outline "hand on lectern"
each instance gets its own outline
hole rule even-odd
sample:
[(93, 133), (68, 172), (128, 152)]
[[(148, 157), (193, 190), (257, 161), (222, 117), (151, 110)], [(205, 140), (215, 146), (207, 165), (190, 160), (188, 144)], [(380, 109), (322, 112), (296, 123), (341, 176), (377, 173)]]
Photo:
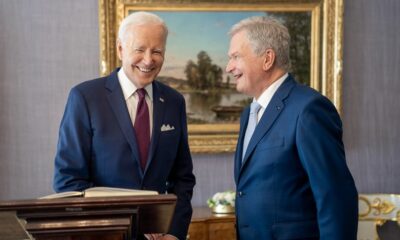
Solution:
[(158, 234), (144, 234), (145, 237), (149, 240), (178, 240), (177, 238), (172, 235), (168, 234), (162, 234), (156, 233)]

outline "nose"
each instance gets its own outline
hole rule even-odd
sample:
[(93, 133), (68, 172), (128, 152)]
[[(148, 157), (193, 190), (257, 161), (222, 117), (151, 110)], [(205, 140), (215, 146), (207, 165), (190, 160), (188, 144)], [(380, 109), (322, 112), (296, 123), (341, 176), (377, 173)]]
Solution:
[(229, 60), (226, 67), (225, 71), (228, 73), (230, 73), (233, 69), (233, 63), (232, 65), (231, 60)]
[(145, 65), (149, 65), (153, 62), (153, 58), (151, 52), (151, 51), (145, 51), (144, 55), (143, 56), (143, 63), (147, 64)]

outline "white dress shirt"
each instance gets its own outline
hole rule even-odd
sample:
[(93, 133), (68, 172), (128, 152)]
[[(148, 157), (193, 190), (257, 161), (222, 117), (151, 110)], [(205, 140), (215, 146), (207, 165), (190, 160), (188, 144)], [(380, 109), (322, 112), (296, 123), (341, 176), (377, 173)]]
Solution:
[[(134, 85), (132, 81), (130, 81), (123, 70), (123, 68), (121, 68), (118, 72), (118, 77), (120, 85), (121, 86), (125, 101), (126, 102), (128, 111), (133, 125), (135, 121), (138, 102), (139, 102), (139, 97), (135, 90), (139, 89)], [(147, 93), (145, 99), (148, 106), (149, 111), (150, 129), (150, 137), (152, 133), (153, 119), (153, 94), (152, 84), (150, 84), (145, 87), (145, 89)]]
[(253, 102), (255, 101), (261, 105), (261, 107), (258, 113), (257, 118), (257, 122), (259, 122), (264, 112), (271, 100), (273, 96), (277, 90), (284, 81), (288, 76), (288, 73), (285, 73), (284, 75), (273, 83), (262, 93), (258, 99), (253, 98)]

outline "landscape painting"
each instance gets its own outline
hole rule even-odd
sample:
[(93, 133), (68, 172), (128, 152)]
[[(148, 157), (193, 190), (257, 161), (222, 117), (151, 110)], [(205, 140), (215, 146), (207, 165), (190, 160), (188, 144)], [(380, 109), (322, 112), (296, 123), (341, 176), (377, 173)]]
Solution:
[(169, 30), (165, 60), (163, 68), (157, 79), (182, 93), (186, 100), (189, 138), (191, 153), (219, 153), (235, 151), (238, 137), (240, 115), (244, 107), (250, 103), (252, 99), (236, 91), (235, 79), (224, 72), (228, 61), (227, 55), (230, 39), (228, 33), (233, 24), (252, 16), (274, 16), (287, 26), (291, 37), (291, 46), (290, 53), (292, 66), (291, 72), (299, 83), (308, 85), (320, 92), (331, 100), (341, 113), (343, 50), (343, 0), (278, 0), (274, 1), (256, 0), (220, 0), (216, 1), (202, 0), (99, 0), (100, 75), (106, 76), (121, 64), (117, 56), (115, 46), (119, 24), (129, 14), (136, 11), (147, 11), (155, 13), (165, 20)]
[(252, 99), (236, 91), (234, 79), (224, 71), (228, 60), (227, 54), (229, 46), (230, 37), (228, 33), (232, 25), (247, 17), (254, 16), (274, 16), (284, 23), (288, 27), (292, 37), (292, 43), (291, 54), (293, 67), (292, 71), (297, 80), (305, 84), (310, 84), (310, 70), (311, 16), (310, 12), (286, 13), (274, 13), (250, 11), (246, 12), (218, 12), (212, 11), (206, 12), (187, 11), (183, 12), (173, 11), (151, 11), (165, 20), (169, 29), (169, 33), (166, 50), (166, 56), (163, 68), (159, 75), (158, 80), (176, 89), (184, 95), (187, 106), (188, 124), (227, 123), (237, 123), (243, 108), (249, 104)]

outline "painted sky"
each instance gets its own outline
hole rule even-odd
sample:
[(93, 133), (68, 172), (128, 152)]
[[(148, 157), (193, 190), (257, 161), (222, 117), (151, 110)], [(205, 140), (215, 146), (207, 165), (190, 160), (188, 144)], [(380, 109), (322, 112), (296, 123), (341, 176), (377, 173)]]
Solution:
[(230, 38), (227, 33), (228, 33), (232, 25), (247, 17), (258, 15), (259, 16), (265, 15), (265, 12), (204, 12), (188, 11), (184, 12), (172, 11), (152, 11), (165, 21), (169, 29), (169, 36), (167, 42), (167, 46), (166, 57), (163, 68), (159, 76), (172, 76), (185, 79), (183, 71), (187, 63), (190, 59), (197, 63), (197, 54), (203, 50), (207, 52), (211, 58), (214, 64), (219, 65), (224, 71), (228, 59), (227, 54)]

